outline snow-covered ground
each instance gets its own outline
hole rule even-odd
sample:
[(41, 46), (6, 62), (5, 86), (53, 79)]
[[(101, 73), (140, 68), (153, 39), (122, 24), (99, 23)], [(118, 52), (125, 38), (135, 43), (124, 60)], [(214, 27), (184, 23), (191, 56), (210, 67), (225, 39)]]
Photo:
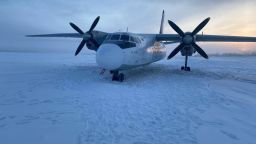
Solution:
[(0, 144), (113, 144), (188, 144), (192, 143), (207, 144), (225, 143), (240, 144), (256, 144), (256, 57), (212, 57), (208, 60), (198, 57), (191, 57), (189, 63), (193, 72), (185, 72), (178, 70), (184, 62), (184, 57), (177, 57), (170, 61), (165, 60), (140, 68), (124, 72), (126, 79), (123, 83), (111, 82), (111, 75), (107, 72), (103, 75), (99, 75), (100, 71), (95, 62), (95, 54), (86, 54), (75, 57), (69, 53), (26, 53), (0, 52)]

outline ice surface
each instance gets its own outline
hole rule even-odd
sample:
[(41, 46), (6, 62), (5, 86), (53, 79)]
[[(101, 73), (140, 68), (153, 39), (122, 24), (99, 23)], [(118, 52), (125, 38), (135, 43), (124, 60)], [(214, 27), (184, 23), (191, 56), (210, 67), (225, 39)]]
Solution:
[(99, 75), (100, 71), (95, 62), (95, 54), (85, 54), (75, 57), (71, 54), (59, 53), (26, 53), (0, 52), (0, 144), (7, 144), (104, 144), (176, 144), (181, 143), (192, 144), (196, 143), (201, 144), (229, 143), (236, 144), (256, 144), (256, 57), (212, 57), (208, 60), (198, 57), (189, 58), (189, 65), (193, 68), (191, 72), (179, 71), (180, 66), (184, 63), (183, 57), (176, 57), (170, 61), (165, 60), (140, 68), (124, 72), (126, 79), (123, 83), (111, 82), (111, 75), (107, 72), (103, 75)]

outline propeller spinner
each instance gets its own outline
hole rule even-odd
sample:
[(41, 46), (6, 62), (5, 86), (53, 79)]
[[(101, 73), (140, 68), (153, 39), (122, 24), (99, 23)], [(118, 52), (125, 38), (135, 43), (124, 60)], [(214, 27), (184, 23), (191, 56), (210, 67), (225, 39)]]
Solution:
[(202, 48), (201, 48), (196, 44), (196, 40), (195, 38), (197, 33), (204, 28), (207, 23), (209, 22), (210, 18), (207, 18), (197, 26), (193, 32), (189, 32), (185, 33), (173, 22), (169, 20), (168, 22), (171, 27), (180, 35), (181, 39), (180, 45), (174, 49), (168, 57), (168, 60), (175, 56), (176, 54), (184, 48), (189, 46), (189, 47), (191, 46), (203, 57), (207, 59), (208, 59), (208, 55), (204, 52)]
[(95, 45), (97, 47), (99, 47), (99, 45), (95, 39), (94, 40), (93, 31), (94, 29), (97, 25), (100, 19), (100, 16), (98, 16), (94, 21), (89, 30), (90, 31), (88, 31), (85, 33), (77, 26), (73, 23), (70, 23), (70, 26), (80, 34), (83, 35), (83, 39), (79, 45), (75, 53), (75, 56), (77, 56), (83, 48), (85, 44), (89, 44), (91, 43)]

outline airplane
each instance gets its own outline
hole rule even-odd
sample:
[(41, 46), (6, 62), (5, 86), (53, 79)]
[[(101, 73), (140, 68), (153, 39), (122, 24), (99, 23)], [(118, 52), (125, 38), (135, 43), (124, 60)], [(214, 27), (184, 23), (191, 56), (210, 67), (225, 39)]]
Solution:
[(96, 61), (99, 67), (103, 68), (103, 70), (109, 70), (112, 75), (112, 81), (124, 82), (124, 74), (118, 72), (147, 65), (161, 60), (166, 57), (166, 49), (165, 45), (170, 44), (176, 43), (180, 43), (169, 55), (167, 58), (168, 60), (174, 57), (178, 53), (180, 52), (182, 56), (185, 56), (185, 64), (181, 68), (181, 70), (188, 71), (192, 69), (187, 65), (188, 57), (193, 55), (196, 52), (202, 56), (203, 58), (208, 59), (208, 56), (205, 52), (196, 42), (256, 42), (256, 37), (229, 36), (221, 35), (210, 35), (198, 34), (206, 25), (210, 19), (209, 17), (204, 20), (191, 32), (183, 32), (172, 20), (168, 20), (169, 25), (179, 34), (163, 34), (164, 25), (165, 13), (163, 10), (162, 15), (160, 29), (159, 34), (145, 34), (141, 33), (119, 32), (110, 33), (94, 30), (100, 19), (100, 15), (95, 19), (90, 28), (87, 32), (82, 31), (78, 26), (71, 22), (70, 25), (77, 33), (60, 33), (54, 34), (32, 35), (27, 35), (27, 37), (60, 37), (81, 38), (82, 40), (75, 53), (75, 56), (77, 56), (86, 44), (88, 49), (96, 51)]

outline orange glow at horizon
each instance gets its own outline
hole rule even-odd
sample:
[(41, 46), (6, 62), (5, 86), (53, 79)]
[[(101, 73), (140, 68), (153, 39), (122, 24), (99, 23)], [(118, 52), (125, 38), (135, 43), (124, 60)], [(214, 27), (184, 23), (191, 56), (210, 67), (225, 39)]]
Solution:
[[(207, 17), (211, 17), (210, 22), (204, 27), (202, 31), (197, 34), (201, 34), (203, 30), (204, 35), (218, 35), (237, 36), (256, 37), (256, 19), (255, 17), (256, 13), (255, 8), (256, 10), (256, 3), (252, 2), (252, 3), (249, 2), (245, 3), (240, 3), (237, 5), (229, 5), (221, 6), (218, 8), (211, 11), (210, 10), (206, 13), (204, 13), (197, 15), (192, 16), (194, 17), (185, 18), (175, 23), (184, 31), (191, 31), (203, 20)], [(199, 44), (207, 51), (211, 53), (247, 53), (256, 52), (256, 43), (238, 42), (200, 42)], [(169, 25), (166, 25), (166, 30), (165, 28), (166, 33), (177, 33), (171, 29)]]
[(202, 48), (211, 53), (241, 53), (246, 54), (256, 52), (256, 44), (252, 43), (248, 43), (230, 42), (219, 43), (211, 42), (200, 42), (199, 44)]

